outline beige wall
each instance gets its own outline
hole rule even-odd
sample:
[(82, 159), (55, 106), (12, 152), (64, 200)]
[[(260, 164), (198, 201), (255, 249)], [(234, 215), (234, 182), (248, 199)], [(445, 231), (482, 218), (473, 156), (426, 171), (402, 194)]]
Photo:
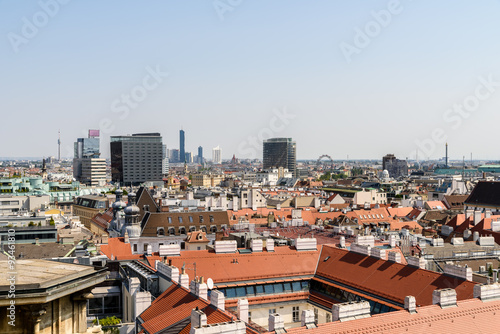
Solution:
[[(16, 305), (16, 314), (15, 327), (8, 325), (7, 308), (5, 307), (0, 308), (0, 333), (23, 333), (58, 334), (86, 333), (87, 328), (86, 305), (86, 300), (73, 300), (71, 296), (66, 296), (44, 304), (39, 304), (24, 306), (20, 305)], [(37, 314), (43, 308), (42, 314), (39, 318), (39, 322), (37, 323), (33, 314)]]

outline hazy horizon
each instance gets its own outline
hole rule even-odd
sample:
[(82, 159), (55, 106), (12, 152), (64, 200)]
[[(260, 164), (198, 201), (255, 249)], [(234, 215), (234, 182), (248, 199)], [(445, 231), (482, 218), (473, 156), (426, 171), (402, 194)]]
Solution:
[(313, 160), (326, 153), (336, 160), (380, 159), (389, 152), (401, 159), (414, 159), (417, 148), (419, 161), (444, 157), (444, 143), (449, 142), (449, 155), (452, 160), (470, 159), (471, 151), (475, 160), (500, 160), (500, 155), (490, 148), (495, 141), (500, 99), (500, 72), (498, 36), (500, 29), (500, 1), (490, 0), (475, 2), (449, 0), (440, 2), (400, 0), (360, 2), (344, 1), (231, 1), (196, 1), (184, 2), (84, 1), (53, 0), (27, 1), (0, 0), (0, 31), (3, 60), (0, 64), (3, 97), (0, 101), (4, 127), (0, 135), (3, 145), (0, 157), (57, 156), (58, 129), (61, 129), (61, 156), (71, 158), (75, 139), (84, 136), (89, 129), (100, 129), (102, 157), (109, 158), (109, 136), (148, 132), (160, 132), (168, 148), (179, 148), (179, 129), (185, 129), (186, 150), (196, 155), (198, 146), (203, 146), (205, 158), (211, 159), (212, 147), (221, 146), (223, 158), (262, 158), (261, 138), (290, 137), (297, 142), (297, 158)]

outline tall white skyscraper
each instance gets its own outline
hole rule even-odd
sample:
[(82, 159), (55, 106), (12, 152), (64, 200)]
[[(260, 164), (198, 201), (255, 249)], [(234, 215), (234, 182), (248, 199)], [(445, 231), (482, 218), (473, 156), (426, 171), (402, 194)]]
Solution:
[(212, 160), (214, 164), (221, 164), (222, 162), (222, 149), (218, 146), (214, 148), (213, 147), (212, 154)]
[(162, 168), (162, 173), (163, 175), (167, 175), (169, 171), (169, 161), (168, 150), (166, 145), (163, 145), (163, 151)]

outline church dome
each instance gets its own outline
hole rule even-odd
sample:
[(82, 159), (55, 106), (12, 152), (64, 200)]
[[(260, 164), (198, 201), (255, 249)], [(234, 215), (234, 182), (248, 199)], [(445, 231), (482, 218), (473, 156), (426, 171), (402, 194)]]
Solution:
[(136, 198), (136, 194), (134, 193), (129, 193), (128, 197), (129, 201), (129, 205), (124, 209), (124, 213), (127, 215), (137, 215), (140, 213), (140, 209), (139, 208), (136, 204), (135, 202)]

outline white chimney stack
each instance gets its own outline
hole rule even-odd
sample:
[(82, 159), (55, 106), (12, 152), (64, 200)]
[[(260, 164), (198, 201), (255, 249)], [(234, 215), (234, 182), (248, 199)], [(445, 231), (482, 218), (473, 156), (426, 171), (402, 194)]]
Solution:
[(444, 267), (444, 274), (466, 280), (472, 281), (473, 279), (473, 275), (472, 268), (470, 267), (462, 267), (457, 265), (449, 264), (445, 264)]
[(219, 254), (220, 253), (236, 253), (237, 249), (237, 244), (236, 240), (229, 240), (225, 241), (215, 241), (214, 246), (215, 253)]
[(275, 331), (286, 328), (285, 327), (284, 324), (284, 321), (280, 314), (276, 313), (272, 314), (269, 314), (268, 322), (269, 330), (270, 331)]
[(263, 250), (263, 241), (260, 239), (252, 239), (250, 242), (252, 252), (262, 252)]
[(200, 328), (206, 326), (207, 326), (207, 318), (205, 313), (200, 310), (199, 310), (197, 306), (195, 310), (194, 308), (191, 313), (191, 328)]
[(190, 283), (188, 274), (186, 274), (184, 269), (183, 269), (179, 279), (179, 284), (186, 289), (190, 290), (189, 289), (190, 287)]
[(346, 321), (358, 319), (366, 318), (370, 317), (370, 306), (369, 302), (365, 301), (358, 302), (349, 302), (332, 305), (332, 321)]
[(371, 252), (371, 247), (367, 245), (361, 245), (354, 243), (352, 243), (350, 247), (350, 251), (356, 253), (361, 254), (366, 256), (370, 256)]
[(390, 235), (389, 238), (389, 244), (391, 248), (395, 248), (396, 246), (396, 236), (394, 235)]
[(212, 290), (211, 292), (210, 301), (211, 305), (221, 310), (225, 310), (225, 298), (224, 293), (218, 290)]
[(315, 319), (313, 310), (309, 309), (305, 310), (302, 310), (301, 317), (301, 327), (314, 325), (315, 328)]
[(406, 258), (409, 266), (418, 268), (422, 269), (426, 269), (426, 267), (427, 261), (422, 257), (416, 257), (410, 256)]
[(341, 236), (340, 239), (340, 248), (346, 248), (345, 236)]
[(248, 322), (249, 304), (247, 299), (239, 299), (237, 305), (237, 311), (238, 319), (246, 323)]
[(433, 305), (437, 304), (442, 308), (452, 307), (457, 306), (457, 295), (455, 290), (453, 289), (440, 289), (438, 290), (434, 290), (433, 293)]
[(206, 283), (204, 283), (204, 279), (202, 275), (197, 281), (195, 278), (194, 284), (195, 288), (194, 291), (195, 295), (202, 299), (207, 300), (208, 298), (208, 287)]
[(477, 210), (478, 211), (474, 211), (473, 224), (474, 226), (478, 224), (481, 220), (482, 219), (482, 215), (481, 211)]
[(386, 260), (386, 253), (385, 249), (379, 249), (381, 248), (372, 247), (370, 252), (370, 256), (379, 259)]
[(316, 238), (299, 238), (295, 239), (295, 246), (297, 251), (302, 251), (317, 250), (317, 242)]
[(404, 305), (404, 309), (408, 311), (411, 314), (416, 313), (416, 300), (414, 296), (406, 296), (405, 298)]
[(274, 239), (267, 239), (266, 242), (266, 250), (269, 252), (274, 252)]
[(495, 300), (499, 300), (500, 298), (500, 284), (496, 283), (494, 284), (486, 285), (482, 284), (478, 284), (474, 286), (474, 291), (473, 289), (474, 297), (474, 298), (478, 298), (484, 302), (487, 301)]
[(401, 263), (401, 253), (397, 252), (391, 251), (388, 256), (388, 261), (397, 263)]

